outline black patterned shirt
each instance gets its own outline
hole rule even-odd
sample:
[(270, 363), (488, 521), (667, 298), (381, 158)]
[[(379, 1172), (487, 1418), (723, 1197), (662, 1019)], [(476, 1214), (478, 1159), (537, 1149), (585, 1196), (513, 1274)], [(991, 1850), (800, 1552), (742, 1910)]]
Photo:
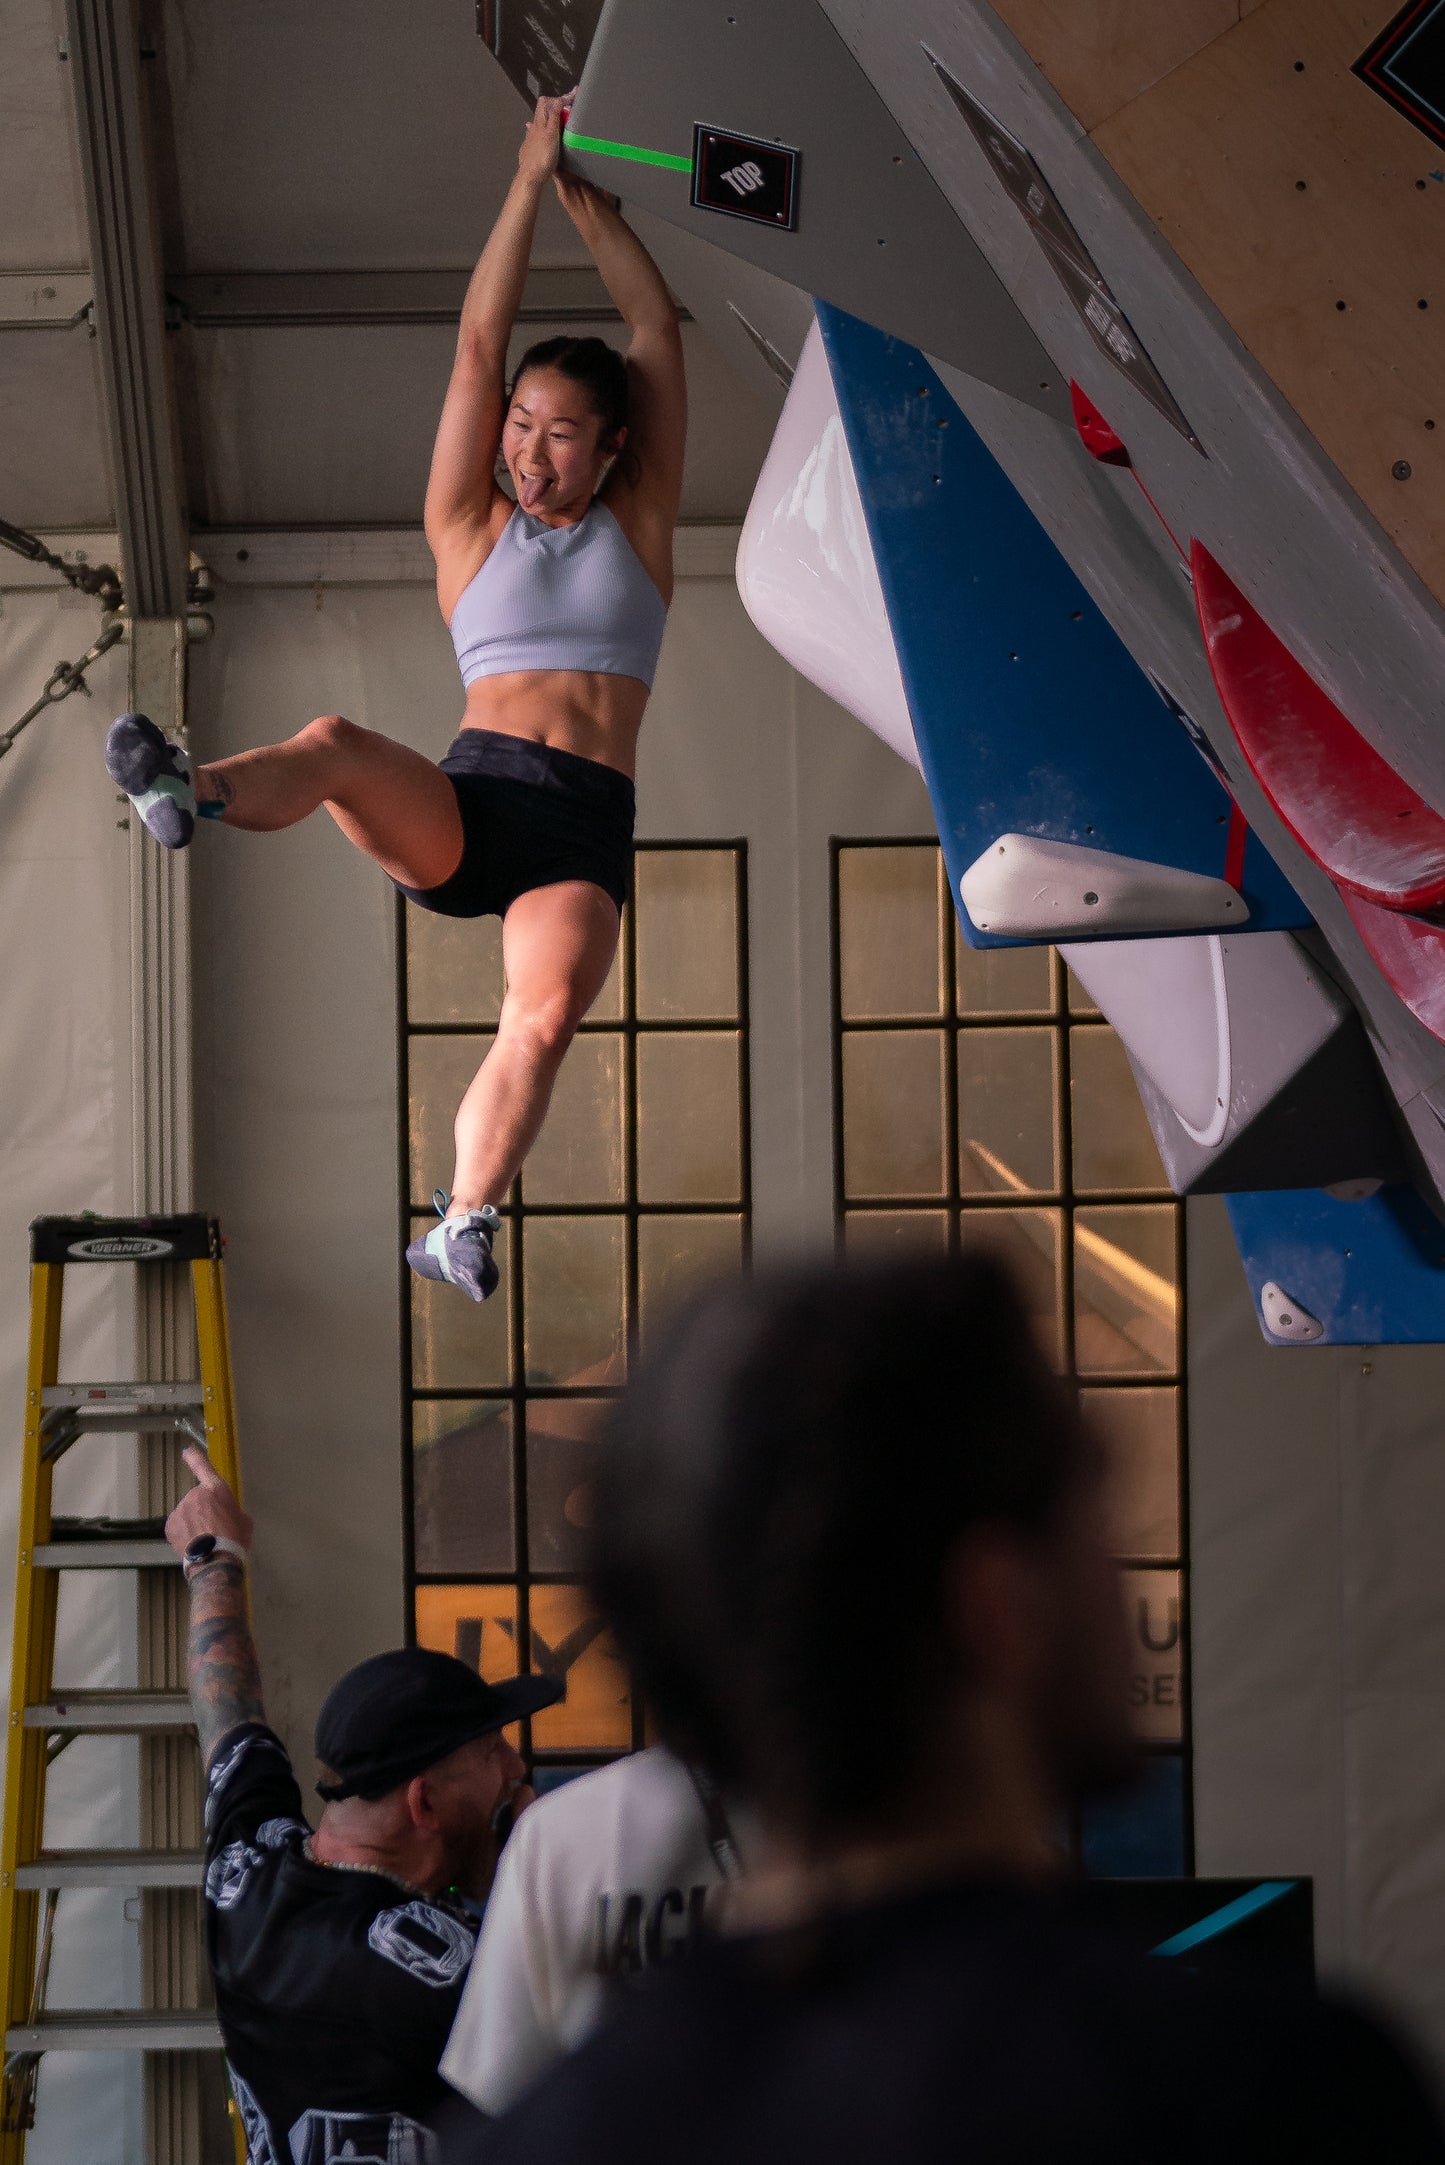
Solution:
[(450, 2093), (437, 2072), (476, 1943), (477, 1921), (466, 1909), (445, 1897), (425, 1897), (379, 1872), (330, 1867), (311, 1861), (301, 1795), (286, 1749), (269, 1727), (251, 1723), (222, 1739), (207, 1779), (205, 1917), (219, 2020), (252, 2165), (332, 2165), (332, 2160), (382, 2158), (390, 2165), (434, 2165), (438, 2147), (425, 2122)]

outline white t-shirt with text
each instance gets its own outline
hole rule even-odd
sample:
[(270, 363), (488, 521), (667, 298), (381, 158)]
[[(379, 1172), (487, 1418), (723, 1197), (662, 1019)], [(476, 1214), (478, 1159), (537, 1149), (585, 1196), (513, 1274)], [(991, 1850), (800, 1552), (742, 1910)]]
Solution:
[(443, 2077), (486, 2113), (499, 2114), (510, 2106), (556, 2056), (577, 2046), (598, 2017), (607, 1980), (670, 1960), (704, 1929), (704, 1913), (714, 1904), (724, 1879), (711, 1851), (705, 1815), (688, 1771), (669, 1751), (655, 1747), (573, 1779), (525, 1810), (503, 1850), (472, 1967), (440, 2066)]

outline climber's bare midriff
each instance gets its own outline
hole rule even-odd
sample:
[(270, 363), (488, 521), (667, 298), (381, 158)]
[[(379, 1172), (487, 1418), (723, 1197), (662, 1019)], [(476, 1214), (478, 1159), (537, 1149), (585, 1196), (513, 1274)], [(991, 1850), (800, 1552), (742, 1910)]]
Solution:
[(468, 689), (462, 727), (482, 729), (519, 737), (606, 765), (631, 778), (635, 778), (636, 744), (650, 688), (638, 678), (575, 670), (516, 671), (475, 680)]

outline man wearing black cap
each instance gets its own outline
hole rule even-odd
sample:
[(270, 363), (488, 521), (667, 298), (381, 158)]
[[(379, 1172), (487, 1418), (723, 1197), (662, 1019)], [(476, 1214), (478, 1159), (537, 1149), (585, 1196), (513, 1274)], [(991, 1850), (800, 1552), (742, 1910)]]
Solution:
[(549, 1678), (523, 1675), (492, 1686), (452, 1656), (414, 1647), (380, 1654), (343, 1675), (322, 1705), (315, 1735), (325, 1807), (313, 1834), (285, 1747), (265, 1721), (257, 1659), (247, 1620), (245, 1569), (253, 1523), (199, 1449), (184, 1453), (198, 1484), (171, 1513), (166, 1536), (181, 1555), (190, 1595), (189, 1683), (206, 1775), (206, 1925), (220, 2024), (252, 2165), (331, 2165), (331, 2160), (382, 2158), (390, 2165), (433, 2165), (437, 2147), (425, 2122), (449, 2094), (437, 2071), (472, 1955), (477, 1926), (465, 1899), (485, 1896), (496, 1861), (498, 1813), (517, 1802), (524, 1766), (502, 1733), (505, 1725), (558, 1700), (563, 1690)]

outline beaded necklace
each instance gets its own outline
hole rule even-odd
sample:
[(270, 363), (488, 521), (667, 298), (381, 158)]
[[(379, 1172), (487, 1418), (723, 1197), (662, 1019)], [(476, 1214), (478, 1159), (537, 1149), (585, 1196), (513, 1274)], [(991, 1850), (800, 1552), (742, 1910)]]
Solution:
[(390, 1883), (400, 1887), (414, 1898), (425, 1900), (434, 1899), (426, 1891), (398, 1874), (378, 1865), (367, 1863), (322, 1859), (315, 1854), (313, 1844), (314, 1837), (308, 1834), (302, 1845), (302, 1854), (308, 1862), (325, 1869), (372, 1875), (386, 1879)]

